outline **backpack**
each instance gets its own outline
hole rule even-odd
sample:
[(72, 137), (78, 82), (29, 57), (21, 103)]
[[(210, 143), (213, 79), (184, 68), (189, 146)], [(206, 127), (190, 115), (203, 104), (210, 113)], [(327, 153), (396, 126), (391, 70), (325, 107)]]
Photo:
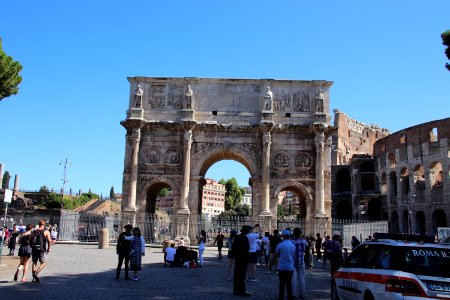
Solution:
[(44, 230), (35, 230), (32, 234), (30, 244), (34, 250), (43, 251), (45, 250), (45, 244), (46, 238), (44, 234)]

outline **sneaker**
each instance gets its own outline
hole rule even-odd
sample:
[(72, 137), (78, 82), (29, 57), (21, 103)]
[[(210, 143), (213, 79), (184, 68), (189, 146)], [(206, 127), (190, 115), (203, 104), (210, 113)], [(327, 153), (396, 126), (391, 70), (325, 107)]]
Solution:
[(259, 280), (255, 278), (255, 279), (250, 280), (253, 282), (258, 282)]
[(134, 281), (138, 281), (140, 279), (137, 277), (133, 277), (132, 281), (133, 280)]

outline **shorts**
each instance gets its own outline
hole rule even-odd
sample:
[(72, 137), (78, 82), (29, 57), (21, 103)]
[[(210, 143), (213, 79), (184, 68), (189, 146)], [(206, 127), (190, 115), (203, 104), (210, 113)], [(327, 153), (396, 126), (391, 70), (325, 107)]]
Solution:
[(31, 257), (32, 253), (32, 250), (30, 246), (21, 246), (19, 249), (18, 256), (21, 257), (29, 257), (27, 258)]
[(44, 263), (47, 262), (47, 253), (45, 250), (44, 252), (38, 251), (32, 251), (32, 261), (33, 263), (37, 263), (39, 261), (40, 263)]
[(249, 256), (248, 263), (251, 263), (256, 264), (258, 261), (258, 257), (256, 252), (249, 252)]

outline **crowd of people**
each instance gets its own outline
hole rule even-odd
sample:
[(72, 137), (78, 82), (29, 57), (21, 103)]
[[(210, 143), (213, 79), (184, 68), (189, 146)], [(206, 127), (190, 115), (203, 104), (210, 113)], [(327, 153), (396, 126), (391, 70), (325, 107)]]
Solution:
[(17, 226), (15, 223), (9, 230), (5, 225), (0, 232), (0, 245), (8, 245), (9, 252), (8, 256), (15, 256), (16, 245), (19, 244), (18, 255), (20, 258), (19, 264), (15, 272), (13, 277), (16, 282), (21, 274), (21, 281), (26, 282), (26, 276), (28, 271), (30, 259), (31, 257), (32, 267), (32, 281), (36, 282), (40, 282), (39, 275), (46, 265), (48, 260), (48, 254), (51, 248), (55, 243), (57, 238), (57, 231), (55, 227), (46, 227), (46, 221), (42, 219), (38, 223), (37, 225), (31, 224), (24, 226)]

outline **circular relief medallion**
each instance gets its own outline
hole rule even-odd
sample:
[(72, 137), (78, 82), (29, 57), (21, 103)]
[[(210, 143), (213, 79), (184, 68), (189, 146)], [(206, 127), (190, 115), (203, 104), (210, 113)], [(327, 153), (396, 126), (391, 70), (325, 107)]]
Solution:
[(145, 151), (142, 158), (144, 162), (145, 163), (156, 164), (160, 162), (160, 155), (159, 151), (155, 148), (150, 148)]
[(296, 155), (295, 162), (296, 168), (302, 170), (308, 170), (312, 167), (313, 161), (313, 160), (310, 154), (306, 152), (300, 152)]
[(171, 148), (166, 151), (164, 159), (164, 164), (170, 166), (176, 166), (180, 164), (181, 160), (181, 154), (179, 150), (175, 148)]
[(276, 153), (275, 153), (273, 157), (273, 164), (274, 168), (279, 169), (284, 169), (289, 168), (291, 161), (291, 159), (288, 153), (281, 151)]

